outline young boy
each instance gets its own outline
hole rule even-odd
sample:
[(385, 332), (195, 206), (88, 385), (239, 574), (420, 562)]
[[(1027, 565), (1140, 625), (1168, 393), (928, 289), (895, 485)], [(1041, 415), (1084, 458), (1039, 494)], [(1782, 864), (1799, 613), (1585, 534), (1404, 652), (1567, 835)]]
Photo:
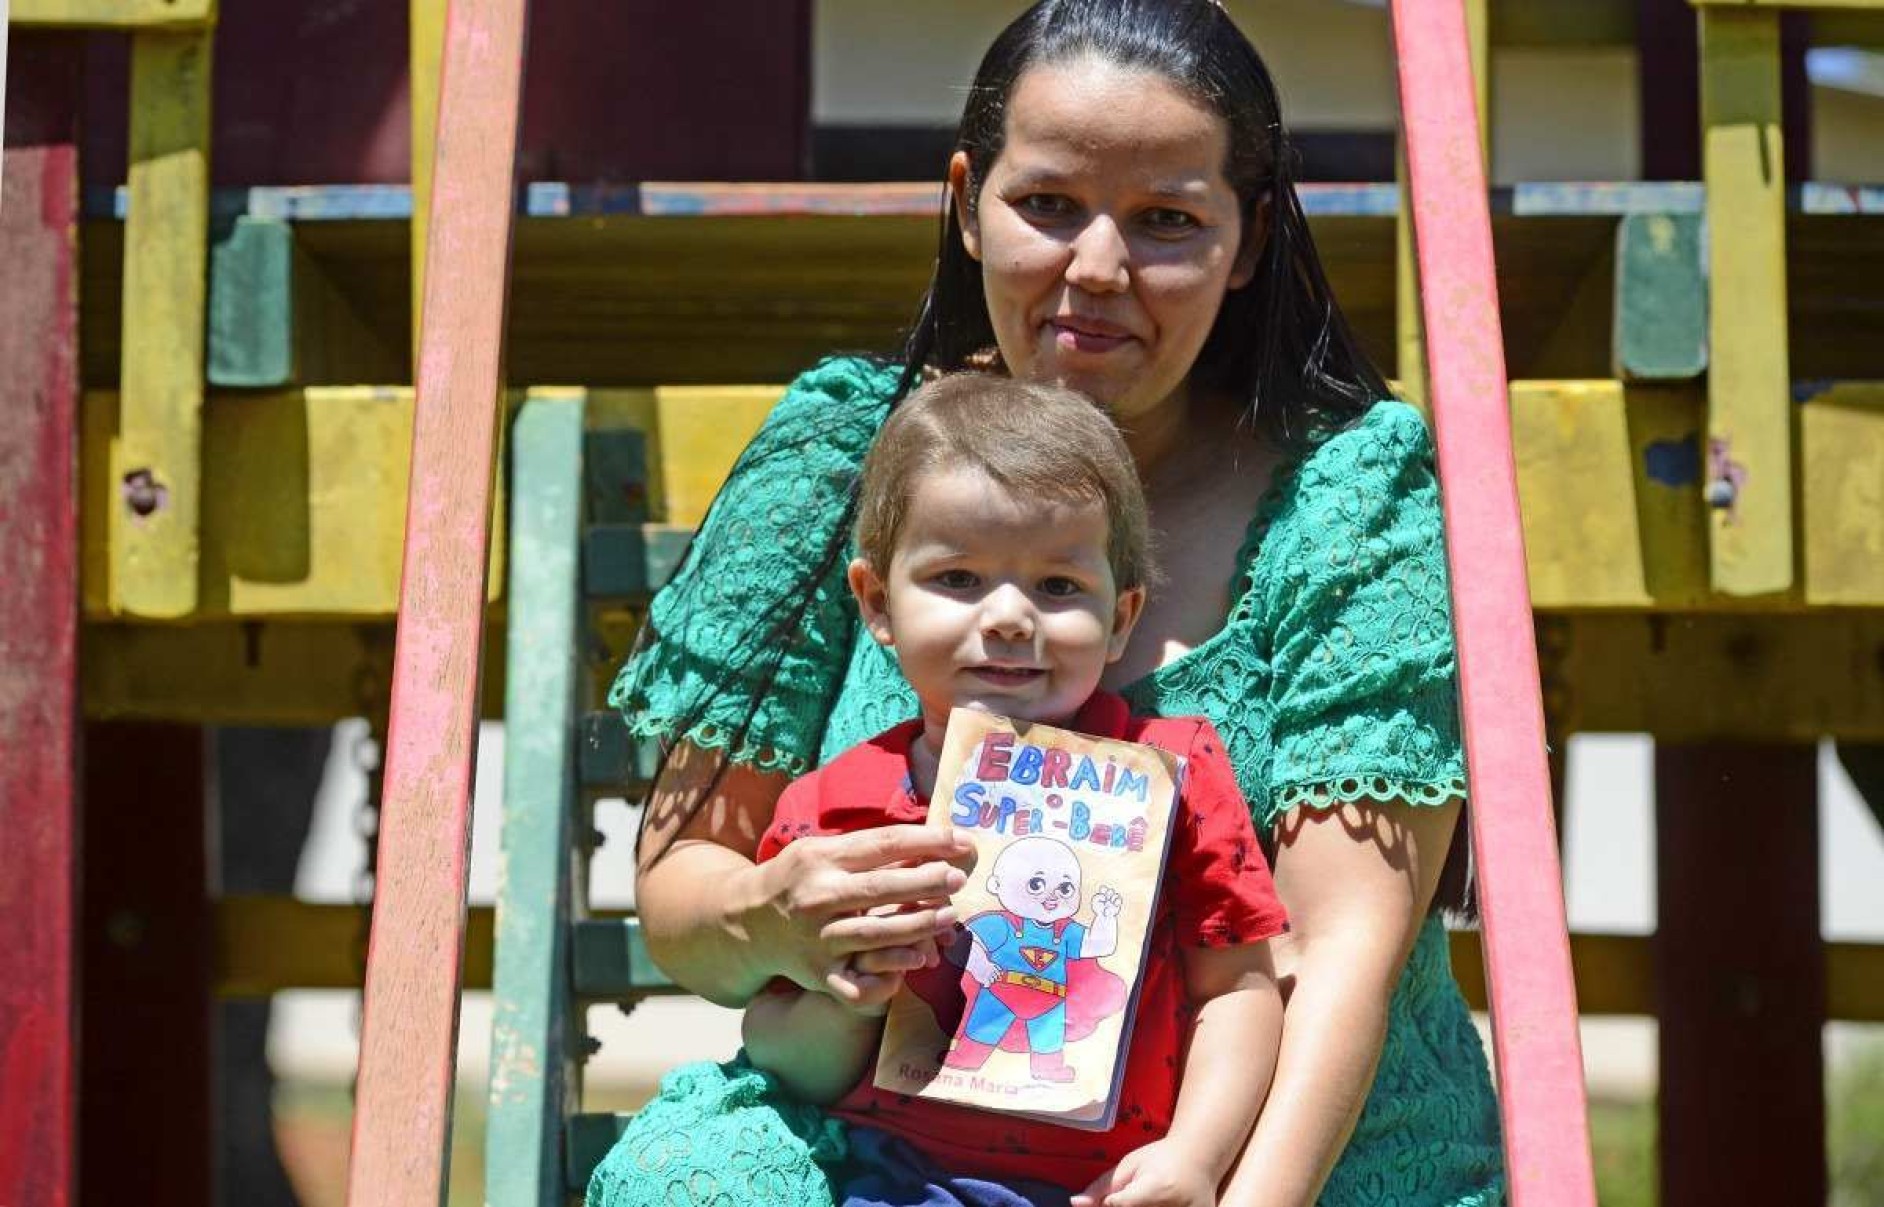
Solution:
[[(1262, 1104), (1274, 1069), (1282, 1009), (1265, 941), (1287, 925), (1221, 741), (1207, 721), (1137, 718), (1098, 682), (1122, 652), (1144, 605), (1151, 570), (1145, 502), (1123, 439), (1102, 412), (1074, 393), (997, 377), (962, 373), (924, 385), (892, 412), (864, 464), (851, 586), (870, 636), (891, 649), (920, 702), (921, 716), (843, 754), (786, 790), (758, 852), (765, 861), (798, 837), (925, 820), (950, 709), (963, 706), (1107, 737), (1158, 744), (1188, 759), (1114, 1127), (1098, 1133), (888, 1094), (871, 1085), (888, 993), (857, 1004), (783, 983), (748, 1005), (743, 1027), (748, 1057), (798, 1095), (851, 1122), (852, 1157), (835, 1195), (844, 1203), (935, 1202), (1211, 1205)], [(955, 1064), (986, 1054), (955, 1052)]]

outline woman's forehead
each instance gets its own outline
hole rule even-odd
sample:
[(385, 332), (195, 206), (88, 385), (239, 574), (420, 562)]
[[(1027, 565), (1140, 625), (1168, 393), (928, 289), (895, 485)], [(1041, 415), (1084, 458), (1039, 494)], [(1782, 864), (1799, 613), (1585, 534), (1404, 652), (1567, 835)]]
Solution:
[(1008, 101), (1002, 161), (1012, 170), (1074, 173), (1100, 162), (1131, 165), (1164, 175), (1221, 177), (1228, 149), (1229, 127), (1225, 120), (1170, 80), (1153, 72), (1124, 68), (1091, 57), (1031, 68), (1018, 79)]

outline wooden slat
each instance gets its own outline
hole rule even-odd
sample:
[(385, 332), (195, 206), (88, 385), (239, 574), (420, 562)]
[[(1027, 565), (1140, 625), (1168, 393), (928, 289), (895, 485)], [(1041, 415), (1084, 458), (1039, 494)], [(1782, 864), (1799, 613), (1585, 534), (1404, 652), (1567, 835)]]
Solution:
[(569, 1194), (582, 1194), (594, 1170), (625, 1131), (632, 1116), (624, 1113), (584, 1113), (571, 1118), (566, 1154), (566, 1189)]
[(1708, 367), (1707, 338), (1708, 291), (1702, 224), (1698, 215), (1634, 214), (1623, 217), (1617, 231), (1615, 298), (1613, 310), (1612, 369), (1618, 377), (1636, 381), (1685, 380), (1697, 377)]
[(80, 28), (132, 30), (205, 28), (213, 24), (216, 14), (216, 0), (12, 0), (11, 22), (25, 27)]
[(475, 754), (479, 655), (484, 608), (513, 212), (513, 198), (526, 0), (454, 0), (448, 16), (427, 262), (452, 264), (452, 276), (428, 276), (417, 378), (417, 408), (374, 919), (367, 976), (348, 1196), (349, 1207), (417, 1207), (444, 1202), (458, 1006), (458, 961), (463, 948), (471, 782)]
[(572, 836), (577, 802), (576, 729), (581, 516), (583, 492), (584, 403), (580, 396), (531, 399), (520, 412), (512, 430), (511, 583), (508, 614), (508, 664), (501, 876), (497, 891), (491, 1077), (485, 1146), (487, 1176), (485, 1202), (493, 1207), (561, 1207), (564, 1117), (581, 1095), (575, 1041), (582, 1027), (571, 993)]
[(1595, 1203), (1573, 982), (1544, 749), (1544, 727), (1519, 514), (1483, 159), (1476, 134), (1469, 42), (1462, 0), (1393, 0), (1392, 9), (1440, 473), (1443, 484), (1478, 889), (1486, 935), (1486, 958), (1508, 1175), (1514, 1203), (1588, 1205)]
[[(80, 850), (77, 766), (77, 347), (76, 244), (81, 45), (76, 38), (29, 34), (13, 42), (15, 96), (4, 112), (4, 152), (0, 154), (0, 260), (6, 279), (0, 294), (0, 584), (0, 794), (0, 884), (0, 934), (7, 935), (8, 955), (0, 964), (0, 1203), (42, 1203), (63, 1207), (76, 1201), (76, 1012), (78, 984), (76, 901)], [(0, 0), (0, 105), (5, 102), (5, 4)]]
[(81, 751), (85, 806), (82, 953), (84, 991), (80, 1005), (79, 1119), (83, 1203), (214, 1203), (212, 1055), (214, 1051), (214, 938), (207, 853), (208, 773), (205, 733), (197, 725), (118, 723), (87, 725)]
[(1771, 9), (1825, 10), (1866, 10), (1884, 13), (1884, 0), (1687, 0), (1698, 8)]
[(1703, 167), (1706, 182), (1710, 294), (1709, 341), (1710, 346), (1707, 489), (1713, 509), (1710, 521), (1710, 575), (1713, 588), (1728, 595), (1759, 595), (1784, 591), (1793, 584), (1792, 456), (1787, 335), (1784, 175), (1781, 127), (1780, 26), (1777, 12), (1705, 8), (1700, 13)]
[(1816, 743), (1717, 745), (1658, 745), (1655, 756), (1658, 1028), (1661, 1203), (1668, 1207), (1709, 1207), (1724, 1203), (1823, 1203), (1826, 1198), (1824, 1062), (1820, 1042), (1826, 1016), (1825, 967), (1821, 947)]
[(1561, 618), (1568, 631), (1559, 658), (1567, 725), (1574, 732), (1642, 732), (1674, 740), (1814, 741), (1827, 736), (1868, 741), (1884, 741), (1884, 672), (1876, 652), (1884, 647), (1884, 619), (1875, 611), (1824, 609), (1778, 616), (1686, 614), (1636, 616), (1587, 614)]
[(1841, 383), (1816, 391), (1798, 411), (1802, 468), (1801, 497), (1806, 603), (1815, 606), (1873, 606), (1884, 594), (1884, 383)]
[(211, 39), (208, 33), (140, 33), (133, 38), (129, 177), (133, 203), (125, 231), (122, 363), (123, 411), (109, 480), (121, 493), (109, 509), (113, 555), (109, 591), (115, 609), (156, 619), (186, 616), (196, 607), (197, 589), (209, 168)]
[(435, 158), (441, 63), (444, 43), (447, 0), (409, 0), (409, 85), (411, 113), (410, 320), (414, 358), (418, 355), (424, 287), (424, 272)]
[[(358, 906), (304, 902), (287, 897), (237, 896), (216, 903), (216, 991), (226, 998), (256, 998), (289, 989), (352, 989), (360, 987), (360, 970), (352, 949), (362, 920)], [(1653, 1016), (1656, 1009), (1653, 937), (1609, 934), (1575, 934), (1570, 937), (1581, 1013), (1586, 1016)], [(586, 1000), (617, 1000), (652, 995), (684, 994), (653, 964), (634, 916), (584, 918), (574, 926), (574, 971), (578, 993)], [(1867, 1023), (1884, 1023), (1884, 944), (1833, 942), (1824, 945), (1828, 1019)], [(462, 981), (466, 989), (486, 989), (492, 985), (494, 910), (475, 906), (469, 909)], [(1486, 1009), (1482, 943), (1476, 931), (1450, 934), (1452, 962), (1466, 1001), (1475, 1010)]]

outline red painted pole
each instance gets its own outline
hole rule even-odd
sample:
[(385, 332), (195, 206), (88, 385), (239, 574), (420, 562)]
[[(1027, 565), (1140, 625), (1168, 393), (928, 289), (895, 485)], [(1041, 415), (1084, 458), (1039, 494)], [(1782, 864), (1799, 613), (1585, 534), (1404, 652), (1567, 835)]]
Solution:
[(10, 78), (13, 94), (4, 114), (4, 153), (0, 155), (0, 386), (0, 669), (0, 890), (0, 929), (9, 951), (0, 964), (0, 1203), (62, 1206), (76, 1201), (76, 898), (78, 865), (76, 647), (79, 600), (76, 484), (77, 328), (76, 262), (79, 45), (75, 38), (48, 35), (20, 36), (7, 48), (0, 0), (0, 82)]
[(417, 381), (417, 401), (375, 904), (370, 943), (348, 1197), (349, 1206), (419, 1207), (444, 1201), (465, 913), (470, 808), (497, 428), (501, 407), (503, 339), (514, 209), (514, 181), (526, 0), (452, 0), (447, 17), (431, 211)]
[(1496, 289), (1489, 209), (1463, 0), (1394, 0), (1392, 7), (1439, 469), (1443, 487), (1470, 784), (1472, 827), (1511, 1200), (1516, 1207), (1590, 1207), (1595, 1201), (1573, 980), (1550, 795), (1540, 689), (1511, 445), (1509, 403)]

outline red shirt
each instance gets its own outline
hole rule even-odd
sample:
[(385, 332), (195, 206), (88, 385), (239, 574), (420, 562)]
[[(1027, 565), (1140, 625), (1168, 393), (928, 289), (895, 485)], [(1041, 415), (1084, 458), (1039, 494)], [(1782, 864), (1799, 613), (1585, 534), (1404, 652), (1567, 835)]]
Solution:
[[(920, 1100), (875, 1089), (873, 1067), (831, 1113), (903, 1137), (951, 1173), (997, 1178), (1033, 1178), (1079, 1191), (1132, 1151), (1167, 1134), (1173, 1118), (1182, 1058), (1193, 1012), (1183, 984), (1179, 947), (1223, 947), (1262, 941), (1287, 929), (1286, 917), (1219, 735), (1207, 719), (1133, 717), (1119, 696), (1098, 691), (1067, 727), (1090, 735), (1153, 744), (1188, 760), (1134, 1022), (1116, 1124), (1108, 1131), (1085, 1131), (1007, 1115)], [(925, 822), (929, 804), (913, 792), (907, 755), (923, 726), (915, 719), (861, 744), (786, 788), (757, 852), (761, 863), (804, 835), (847, 833), (889, 824)]]

